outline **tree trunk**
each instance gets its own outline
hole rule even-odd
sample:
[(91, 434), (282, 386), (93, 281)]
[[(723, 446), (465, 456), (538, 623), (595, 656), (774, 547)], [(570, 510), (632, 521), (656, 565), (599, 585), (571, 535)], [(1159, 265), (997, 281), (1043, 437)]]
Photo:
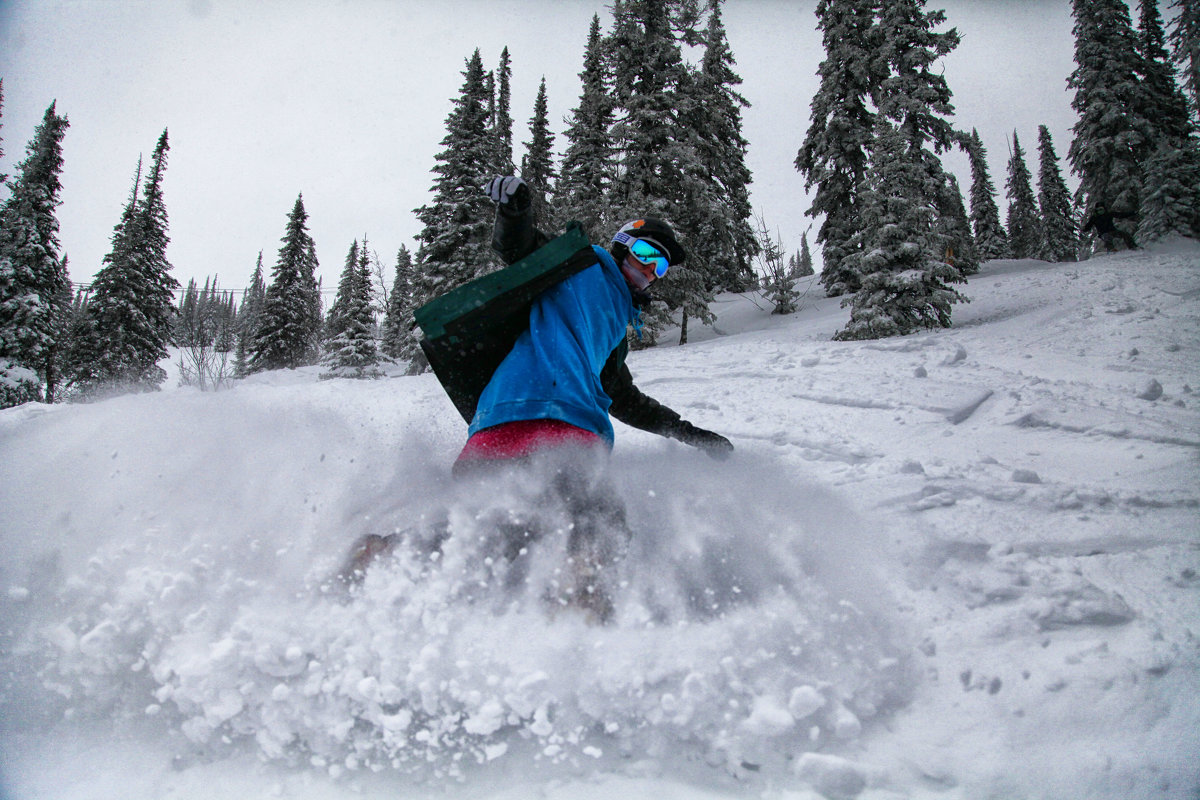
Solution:
[(682, 312), (681, 333), (679, 344), (684, 346), (687, 342), (688, 318), (687, 312)]

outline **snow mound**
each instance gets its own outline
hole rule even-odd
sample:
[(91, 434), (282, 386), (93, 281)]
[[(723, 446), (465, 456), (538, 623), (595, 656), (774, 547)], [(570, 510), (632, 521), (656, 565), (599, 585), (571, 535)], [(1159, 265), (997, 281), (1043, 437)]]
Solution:
[[(876, 570), (884, 568), (882, 550), (844, 504), (763, 456), (740, 454), (731, 466), (683, 450), (615, 456), (610, 469), (634, 536), (615, 580), (615, 619), (599, 627), (554, 599), (567, 565), (568, 520), (538, 504), (536, 494), (552, 477), (534, 471), (457, 484), (416, 456), (438, 448), (406, 431), (389, 444), (350, 431), (337, 416), (309, 408), (302, 423), (290, 414), (253, 408), (232, 392), (221, 402), (181, 392), (128, 416), (111, 453), (99, 435), (69, 477), (89, 509), (62, 509), (57, 517), (19, 519), (41, 551), (4, 566), (5, 610), (18, 623), (4, 657), (10, 695), (41, 717), (116, 717), (159, 725), (185, 762), (252, 747), (264, 758), (330, 770), (397, 770), (441, 780), (502, 757), (527, 768), (568, 769), (638, 756), (722, 766), (733, 771), (782, 767), (805, 751), (856, 739), (871, 720), (903, 703), (911, 681), (904, 655), (913, 649), (884, 605)], [(330, 578), (355, 537), (366, 532), (402, 534), (403, 543), (351, 589)], [(519, 569), (503, 555), (499, 522), (540, 514), (544, 537), (530, 544)], [(232, 425), (250, 459), (218, 458), (215, 448), (194, 445), (167, 457), (184, 418), (193, 442)], [(163, 501), (145, 481), (148, 467), (169, 487), (185, 486), (188, 471), (204, 482)], [(294, 430), (339, 430), (345, 444), (308, 449), (307, 434), (287, 435)], [(387, 479), (367, 478), (396, 460), (401, 464)], [(123, 484), (116, 502), (103, 489), (113, 481)], [(230, 499), (215, 513), (211, 496)], [(90, 461), (107, 461), (105, 476)]]

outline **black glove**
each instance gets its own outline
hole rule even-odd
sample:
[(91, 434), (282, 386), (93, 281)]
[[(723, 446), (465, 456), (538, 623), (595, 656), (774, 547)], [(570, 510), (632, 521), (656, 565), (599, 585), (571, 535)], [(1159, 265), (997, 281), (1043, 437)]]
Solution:
[(727, 459), (734, 449), (733, 444), (726, 438), (717, 433), (700, 428), (684, 420), (679, 420), (669, 432), (670, 436), (688, 445), (702, 449), (710, 457), (720, 460)]
[(510, 205), (516, 210), (521, 210), (530, 204), (530, 191), (523, 179), (517, 176), (500, 176), (492, 179), (484, 188), (485, 193), (495, 202), (502, 206)]

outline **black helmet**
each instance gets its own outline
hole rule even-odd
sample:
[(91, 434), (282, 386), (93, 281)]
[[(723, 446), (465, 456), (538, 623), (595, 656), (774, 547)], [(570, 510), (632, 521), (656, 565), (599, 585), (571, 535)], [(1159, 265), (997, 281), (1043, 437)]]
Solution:
[(625, 222), (614, 236), (612, 240), (613, 245), (619, 245), (628, 248), (630, 240), (643, 239), (656, 245), (666, 254), (671, 265), (682, 264), (686, 259), (686, 252), (678, 241), (672, 228), (666, 221), (657, 218), (648, 217)]

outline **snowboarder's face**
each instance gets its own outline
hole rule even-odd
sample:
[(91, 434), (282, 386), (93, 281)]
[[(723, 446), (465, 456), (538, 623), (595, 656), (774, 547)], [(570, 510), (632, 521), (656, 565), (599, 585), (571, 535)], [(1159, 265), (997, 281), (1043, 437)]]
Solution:
[(622, 271), (628, 283), (636, 289), (646, 289), (657, 277), (653, 265), (643, 264), (631, 255), (627, 255), (622, 263)]

